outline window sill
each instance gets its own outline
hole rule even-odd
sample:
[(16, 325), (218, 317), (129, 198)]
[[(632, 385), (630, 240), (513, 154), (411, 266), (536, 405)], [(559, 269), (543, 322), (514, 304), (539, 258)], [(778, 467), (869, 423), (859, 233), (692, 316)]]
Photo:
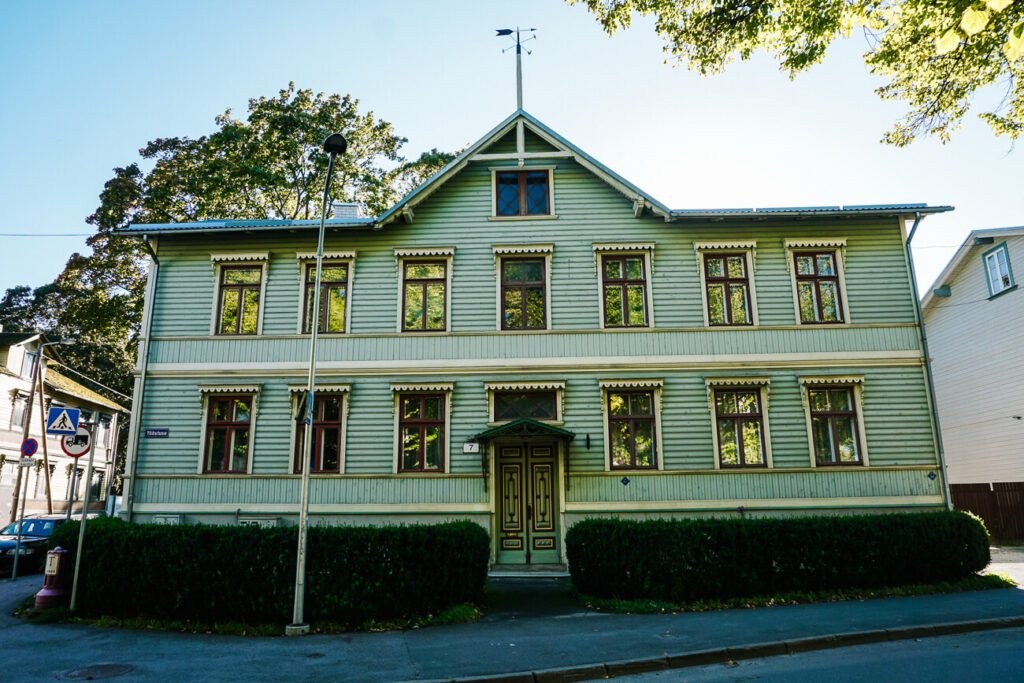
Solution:
[(1000, 292), (994, 294), (989, 297), (988, 296), (988, 300), (992, 300), (1017, 289), (1017, 284), (1013, 284), (1013, 285), (1000, 291)]
[(487, 221), (506, 222), (545, 220), (554, 220), (558, 219), (558, 215), (528, 215), (524, 216), (488, 216)]

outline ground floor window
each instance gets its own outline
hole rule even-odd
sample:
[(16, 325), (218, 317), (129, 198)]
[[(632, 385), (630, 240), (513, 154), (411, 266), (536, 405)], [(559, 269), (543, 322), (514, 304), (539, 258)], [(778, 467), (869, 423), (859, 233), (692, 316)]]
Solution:
[(204, 460), (204, 471), (208, 473), (246, 473), (248, 466), (252, 406), (253, 400), (252, 396), (210, 396), (208, 405), (207, 416), (206, 450)]
[(760, 387), (727, 386), (713, 388), (713, 410), (718, 462), (719, 467), (726, 468), (755, 466), (764, 468), (768, 463), (766, 445), (767, 439), (763, 406), (762, 391)]
[[(344, 394), (314, 394), (314, 401), (311, 448), (312, 452), (312, 473), (340, 473), (344, 446), (343, 437)], [(296, 429), (294, 473), (301, 473), (303, 468), (303, 450), (305, 443), (305, 432), (306, 426), (302, 418), (305, 413), (303, 409), (299, 413), (300, 419)]]
[(444, 466), (445, 394), (421, 394), (401, 393), (399, 397), (399, 433), (401, 446), (400, 471), (443, 471)]
[(810, 415), (812, 439), (816, 463), (820, 465), (857, 465), (862, 463), (857, 414), (853, 387), (822, 387), (808, 386), (807, 391), (807, 398)]

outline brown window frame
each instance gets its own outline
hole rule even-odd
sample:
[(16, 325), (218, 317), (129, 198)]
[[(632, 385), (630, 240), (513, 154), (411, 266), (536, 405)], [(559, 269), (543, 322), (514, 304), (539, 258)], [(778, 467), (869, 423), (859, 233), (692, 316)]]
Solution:
[[(610, 470), (658, 470), (657, 405), (654, 391), (649, 389), (626, 390), (607, 389), (605, 398), (608, 421), (608, 432), (607, 437), (609, 445), (608, 450)], [(626, 403), (628, 409), (631, 404), (628, 397), (634, 395), (648, 395), (651, 407), (651, 414), (632, 414), (615, 416), (612, 412), (611, 403), (613, 395), (627, 396)], [(612, 436), (614, 423), (624, 422), (629, 424), (629, 439), (630, 465), (615, 465), (614, 460), (614, 454), (612, 446)], [(637, 465), (636, 439), (636, 422), (649, 422), (651, 437), (651, 465)]]
[[(864, 465), (864, 455), (860, 437), (860, 428), (857, 403), (856, 389), (852, 386), (818, 385), (809, 385), (806, 387), (808, 412), (811, 424), (810, 435), (812, 440), (811, 444), (816, 466), (826, 466), (858, 467)], [(816, 411), (811, 400), (811, 391), (839, 391), (846, 391), (849, 398), (850, 410), (846, 411), (831, 410), (825, 411)], [(858, 460), (847, 462), (839, 460), (838, 445), (839, 441), (836, 421), (837, 417), (852, 418), (852, 431)], [(815, 441), (814, 420), (815, 416), (828, 418), (833, 444), (836, 448), (832, 451), (833, 461), (819, 461), (817, 456), (818, 452)], [(831, 405), (831, 395), (829, 401)]]
[[(756, 468), (768, 468), (767, 442), (768, 438), (765, 426), (763, 396), (760, 386), (730, 386), (713, 389), (713, 400), (716, 436), (718, 447), (717, 459), (719, 467), (723, 469)], [(724, 393), (738, 394), (742, 392), (746, 393), (753, 392), (756, 397), (758, 411), (754, 413), (719, 413), (718, 395)], [(742, 421), (755, 419), (759, 422), (761, 463), (746, 463), (745, 451), (742, 434)], [(722, 421), (734, 421), (737, 437), (738, 450), (737, 454), (739, 462), (735, 464), (728, 464), (722, 461), (722, 447), (720, 425)]]
[[(547, 317), (547, 259), (543, 257), (538, 258), (530, 257), (500, 257), (499, 269), (501, 282), (500, 310), (501, 330), (527, 331), (532, 330), (548, 330)], [(505, 280), (505, 262), (539, 262), (541, 266), (541, 281), (520, 281), (513, 282)], [(542, 327), (531, 327), (527, 326), (526, 306), (527, 302), (526, 289), (533, 289), (541, 287), (543, 304), (542, 315)], [(507, 324), (505, 313), (505, 296), (507, 291), (519, 289), (520, 293), (522, 326), (513, 327)]]
[(505, 389), (500, 390), (494, 390), (492, 393), (492, 422), (509, 422), (527, 416), (511, 417), (498, 417), (498, 397), (502, 395), (518, 395), (527, 394), (540, 396), (541, 395), (549, 395), (551, 396), (554, 413), (551, 417), (529, 417), (529, 419), (545, 422), (558, 422), (560, 418), (559, 411), (559, 390), (555, 389), (525, 389), (521, 390)]
[[(311, 474), (340, 474), (344, 452), (344, 423), (347, 397), (345, 393), (324, 392), (326, 393), (314, 393), (315, 408), (312, 426), (314, 431), (311, 444), (314, 456), (314, 466), (311, 470)], [(336, 467), (332, 469), (324, 469), (322, 459), (323, 430), (333, 428), (338, 429), (337, 444), (338, 462)], [(293, 466), (293, 473), (301, 475), (303, 463), (302, 457), (305, 435), (305, 414), (298, 417), (296, 428), (295, 450)], [(324, 419), (325, 404), (328, 399), (339, 399), (339, 413), (336, 420), (328, 420)]]
[[(402, 291), (400, 315), (402, 332), (446, 332), (448, 325), (448, 269), (451, 265), (447, 259), (403, 259), (401, 263), (402, 273)], [(444, 316), (444, 326), (440, 328), (427, 328), (427, 285), (438, 283), (442, 285), (444, 300), (443, 306)], [(421, 285), (422, 303), (421, 327), (414, 328), (406, 327), (406, 301), (407, 287), (408, 283), (417, 283)], [(445, 270), (441, 278), (408, 278), (406, 269), (411, 265), (440, 265)]]
[[(650, 316), (648, 296), (648, 271), (647, 260), (645, 254), (627, 253), (614, 253), (601, 255), (602, 300), (601, 305), (603, 309), (603, 327), (615, 329), (622, 328), (645, 328), (650, 327)], [(644, 322), (640, 324), (629, 324), (628, 319), (628, 287), (638, 285), (642, 287), (644, 310)], [(605, 303), (607, 299), (607, 290), (612, 287), (618, 287), (620, 291), (620, 302), (623, 324), (609, 324), (608, 319), (608, 311)], [(639, 279), (630, 279), (626, 277), (626, 263), (627, 259), (639, 259), (643, 276)], [(606, 264), (610, 261), (621, 261), (622, 278), (608, 278)]]
[[(399, 392), (398, 397), (398, 431), (397, 435), (398, 443), (398, 472), (434, 472), (443, 473), (445, 469), (446, 458), (445, 447), (445, 419), (448, 397), (447, 393)], [(424, 399), (440, 399), (440, 413), (437, 419), (416, 418), (412, 419), (405, 418), (404, 401), (414, 398), (419, 399), (420, 403), (420, 416), (425, 415)], [(407, 426), (416, 426), (419, 430), (419, 451), (418, 466), (414, 468), (407, 468), (404, 464), (404, 433)], [(440, 458), (438, 468), (426, 468), (425, 441), (425, 429), (432, 426), (439, 426)]]
[[(494, 174), (494, 204), (493, 208), (495, 217), (515, 217), (552, 216), (552, 202), (551, 169), (527, 168), (525, 169), (496, 170)], [(545, 174), (546, 204), (546, 211), (530, 213), (528, 207), (527, 191), (528, 187), (527, 179), (530, 174), (541, 174)], [(500, 180), (501, 175), (513, 175), (517, 176), (518, 208), (518, 213), (501, 213)]]
[[(750, 270), (746, 252), (703, 252), (703, 265), (704, 271), (706, 308), (709, 326), (723, 327), (744, 326), (753, 326), (754, 322), (752, 303), (750, 276)], [(710, 288), (714, 285), (724, 285), (726, 322), (718, 323), (712, 321)], [(745, 296), (748, 321), (739, 323), (734, 321), (731, 292), (733, 286), (742, 284), (745, 288)], [(745, 276), (741, 278), (728, 276), (728, 258), (742, 258)], [(711, 276), (709, 268), (709, 259), (723, 259), (725, 275), (721, 277)]]
[[(209, 396), (207, 402), (206, 437), (202, 454), (204, 474), (242, 474), (247, 473), (251, 455), (254, 396), (250, 394), (242, 394), (224, 395), (219, 394)], [(231, 447), (234, 432), (242, 430), (247, 431), (245, 466), (241, 469), (235, 470), (230, 469)], [(226, 434), (224, 452), (221, 460), (222, 468), (214, 469), (210, 467), (209, 451), (214, 430), (224, 430)], [(249, 419), (243, 422), (235, 420), (235, 408), (234, 401), (244, 400), (249, 406)], [(215, 403), (227, 402), (230, 406), (231, 420), (215, 420)]]
[[(342, 334), (347, 333), (347, 321), (350, 302), (350, 261), (332, 261), (322, 263), (322, 269), (345, 267), (345, 280), (321, 280), (320, 305), (318, 324), (318, 334)], [(328, 298), (329, 292), (332, 287), (336, 288), (339, 285), (343, 285), (345, 294), (345, 313), (343, 317), (341, 330), (327, 330), (328, 317), (327, 312), (329, 303)], [(302, 334), (311, 334), (311, 322), (309, 318), (310, 300), (314, 292), (316, 263), (305, 263), (303, 284), (304, 293), (302, 313), (303, 319)]]
[[(254, 266), (250, 265), (221, 265), (219, 269), (217, 300), (216, 335), (239, 335), (250, 336), (259, 334), (259, 318), (262, 305), (262, 289), (264, 274), (264, 269), (262, 264)], [(240, 331), (243, 319), (242, 313), (244, 302), (244, 294), (245, 290), (254, 290), (257, 295), (257, 329), (252, 332), (244, 332)], [(224, 291), (235, 291), (238, 310), (235, 321), (235, 331), (223, 331), (222, 327), (223, 315)], [(224, 281), (227, 273), (240, 270), (259, 270), (260, 280), (256, 283), (229, 284)]]
[[(839, 275), (840, 271), (839, 255), (837, 250), (801, 250), (792, 252), (793, 267), (796, 283), (797, 310), (800, 324), (823, 325), (843, 324), (845, 320), (845, 311), (843, 306), (842, 289)], [(800, 301), (800, 282), (813, 282), (818, 316), (819, 320), (804, 320), (802, 307)], [(837, 320), (824, 320), (821, 293), (821, 281), (830, 281), (835, 283), (837, 315)], [(832, 257), (834, 275), (822, 275), (818, 274), (817, 256), (828, 255)], [(798, 258), (808, 256), (812, 257), (815, 273), (812, 275), (800, 274)]]

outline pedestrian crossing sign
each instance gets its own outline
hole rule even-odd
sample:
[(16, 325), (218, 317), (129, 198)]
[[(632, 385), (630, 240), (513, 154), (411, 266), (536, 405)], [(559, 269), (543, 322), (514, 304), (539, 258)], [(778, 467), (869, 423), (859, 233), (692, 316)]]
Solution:
[(76, 434), (81, 410), (62, 407), (50, 407), (48, 413), (46, 434)]

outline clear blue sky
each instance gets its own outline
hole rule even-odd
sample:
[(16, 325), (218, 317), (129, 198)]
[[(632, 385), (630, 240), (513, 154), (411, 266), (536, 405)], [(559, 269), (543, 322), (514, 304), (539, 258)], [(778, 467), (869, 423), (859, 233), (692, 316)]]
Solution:
[[(210, 133), (214, 116), (230, 107), (243, 114), (249, 97), (274, 94), (292, 79), (302, 88), (351, 94), (409, 139), (404, 155), (411, 158), (428, 148), (457, 149), (476, 139), (514, 109), (514, 55), (500, 52), (509, 40), (496, 38), (492, 29), (520, 24), (540, 29), (525, 62), (525, 108), (612, 168), (675, 209), (913, 202), (956, 205), (956, 212), (926, 219), (914, 244), (920, 282), (929, 285), (970, 229), (1024, 225), (1024, 157), (972, 116), (950, 145), (925, 140), (905, 149), (886, 148), (877, 141), (902, 110), (898, 103), (882, 103), (872, 92), (879, 82), (868, 74), (860, 58), (865, 46), (861, 35), (834, 46), (826, 63), (791, 81), (766, 57), (732, 65), (726, 74), (704, 79), (686, 70), (664, 66), (660, 43), (647, 20), (609, 39), (583, 7), (570, 7), (557, 0), (518, 2), (202, 2), (146, 3), (124, 2), (3, 3), (0, 7), (0, 78), (5, 94), (0, 120), (3, 135), (0, 171), (0, 233), (33, 233), (33, 237), (0, 237), (0, 290), (17, 285), (39, 286), (55, 278), (72, 252), (84, 249), (84, 237), (41, 237), (48, 233), (88, 233), (85, 221), (113, 167), (138, 160), (137, 150), (154, 137)], [(983, 93), (982, 102), (996, 101), (1000, 93)]]

